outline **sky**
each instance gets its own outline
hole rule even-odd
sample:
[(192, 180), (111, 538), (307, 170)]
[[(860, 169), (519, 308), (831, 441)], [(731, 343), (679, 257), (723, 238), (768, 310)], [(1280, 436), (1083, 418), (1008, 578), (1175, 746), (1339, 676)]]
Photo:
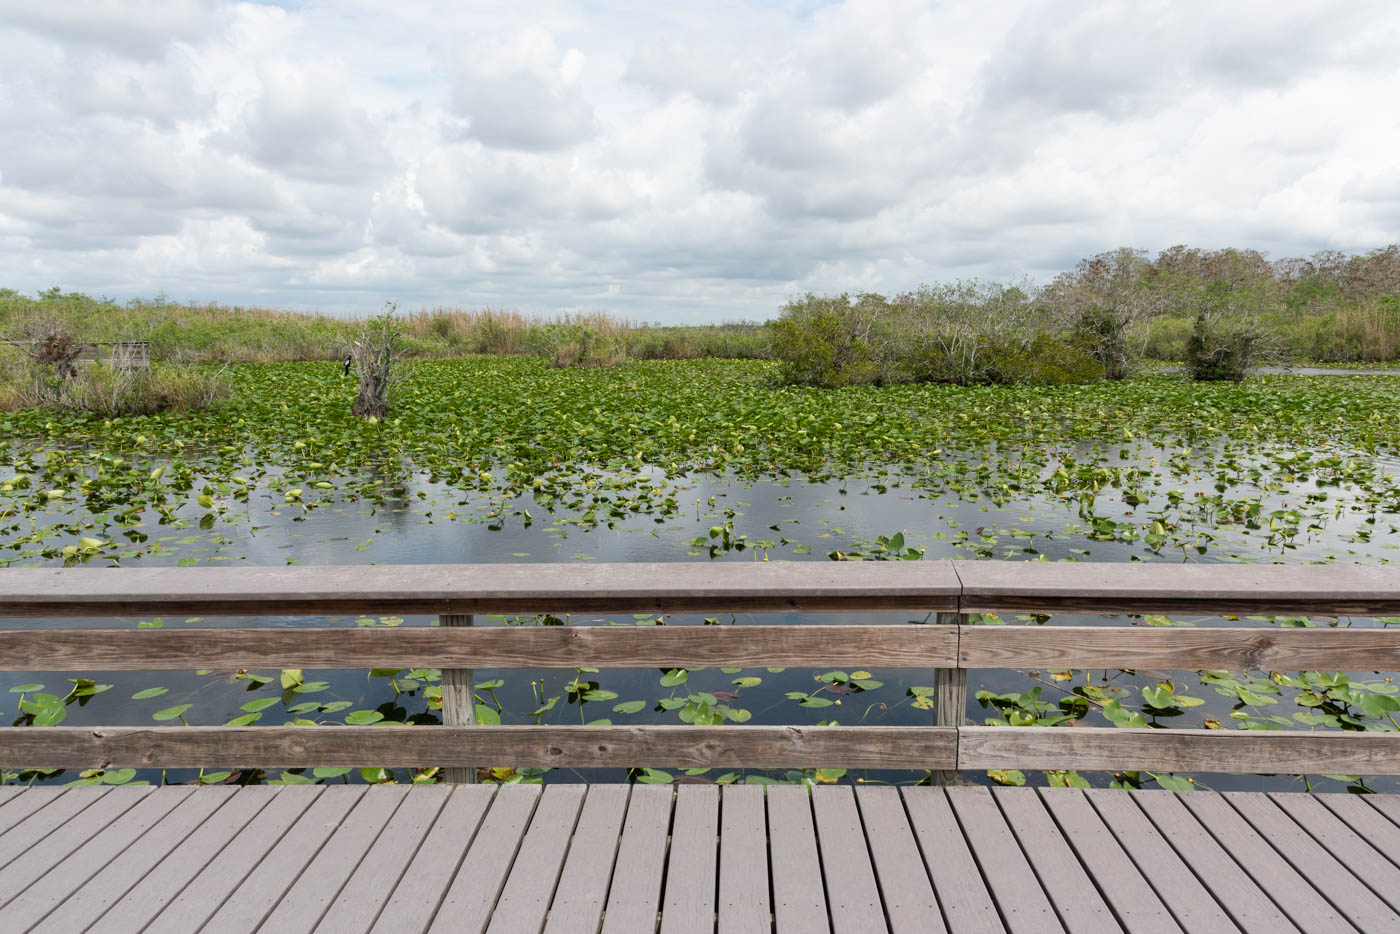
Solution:
[(773, 317), (787, 299), (807, 293), (898, 292), (959, 277), (1044, 282), (1085, 256), (1119, 247), (1252, 247), (1279, 258), (1329, 249), (1360, 252), (1400, 241), (1400, 5), (1391, 0), (1097, 2), (653, 2), (314, 0), (279, 5), (208, 0), (0, 0), (0, 286), (31, 293), (53, 286), (121, 300), (152, 296), (360, 314), (382, 307), (495, 307), (535, 314), (601, 310), (630, 320), (693, 323)]

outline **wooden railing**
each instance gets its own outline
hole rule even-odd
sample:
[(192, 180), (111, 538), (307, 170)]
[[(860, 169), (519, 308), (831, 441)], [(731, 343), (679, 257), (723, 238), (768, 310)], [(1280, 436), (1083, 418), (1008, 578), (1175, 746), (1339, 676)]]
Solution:
[[(10, 569), (0, 572), (0, 617), (100, 617), (160, 614), (259, 616), (436, 613), (445, 625), (436, 628), (76, 629), (0, 630), (0, 669), (15, 671), (430, 667), (444, 670), (443, 727), (0, 727), (0, 766), (181, 768), (444, 765), (453, 780), (469, 780), (474, 765), (930, 769), (942, 780), (963, 769), (1136, 769), (1172, 771), (1400, 774), (1400, 734), (1380, 732), (981, 727), (964, 725), (966, 670), (980, 668), (1127, 668), (1400, 671), (1400, 628), (965, 626), (966, 614), (987, 612), (1261, 614), (1368, 617), (1400, 614), (1400, 570), (1385, 567), (957, 562), (813, 563), (780, 564), (491, 565), (160, 569)], [(839, 666), (936, 669), (937, 705), (930, 726), (472, 726), (472, 668)], [(941, 625), (469, 626), (472, 613), (791, 612), (932, 612)]]

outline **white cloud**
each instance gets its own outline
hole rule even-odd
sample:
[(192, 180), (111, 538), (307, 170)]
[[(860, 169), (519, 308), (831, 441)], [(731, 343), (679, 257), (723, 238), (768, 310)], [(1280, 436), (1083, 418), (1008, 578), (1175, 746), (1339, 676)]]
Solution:
[(32, 291), (55, 284), (120, 297), (144, 294), (362, 311), (396, 298), (403, 306), (488, 303), (538, 311), (593, 308), (639, 319), (700, 320), (770, 316), (792, 293), (867, 289), (892, 292), (953, 275), (1047, 276), (1085, 254), (1120, 246), (1254, 246), (1282, 256), (1325, 248), (1367, 249), (1400, 239), (1400, 194), (1392, 164), (1400, 126), (1390, 115), (1400, 94), (1400, 9), (1383, 0), (1343, 4), (1121, 0), (935, 4), (895, 0), (767, 5), (741, 0), (667, 6), (626, 0), (600, 7), (564, 0), (512, 5), (449, 5), (391, 0), (312, 0), (292, 5), (171, 0), (134, 15), (118, 2), (0, 3), (0, 285)]

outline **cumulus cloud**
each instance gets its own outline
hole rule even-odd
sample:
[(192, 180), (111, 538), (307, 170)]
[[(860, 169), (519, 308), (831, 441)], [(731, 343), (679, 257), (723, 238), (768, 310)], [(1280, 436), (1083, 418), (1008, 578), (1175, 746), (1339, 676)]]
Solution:
[(1251, 246), (1287, 256), (1326, 247), (1357, 251), (1400, 239), (1400, 196), (1392, 164), (1400, 127), (1389, 115), (1400, 92), (1400, 11), (1384, 0), (1332, 5), (1244, 0), (1240, 3), (1018, 0), (995, 4), (878, 0), (770, 5), (737, 0), (666, 6), (627, 0), (601, 7), (568, 0), (474, 7), (384, 0), (309, 0), (283, 6), (221, 0), (170, 0), (135, 15), (114, 0), (0, 3), (0, 286), (34, 291), (54, 284), (119, 297), (163, 292), (178, 297), (364, 312), (392, 298), (404, 304), (508, 305), (530, 311), (605, 310), (632, 318), (686, 320), (768, 317), (795, 292), (904, 289), (949, 276), (1047, 277), (1083, 255), (1118, 246)]
[(492, 147), (527, 150), (552, 150), (565, 148), (593, 137), (596, 127), (593, 107), (584, 97), (578, 80), (587, 59), (578, 49), (559, 50), (551, 33), (540, 27), (529, 27), (504, 42), (489, 43), (457, 58), (452, 100), (454, 114), (467, 120), (463, 134)]
[(214, 24), (215, 0), (162, 0), (136, 9), (122, 0), (64, 0), (60, 2), (34, 2), (30, 0), (0, 0), (0, 22), (33, 32), (65, 46), (92, 47), (140, 60), (162, 58), (171, 42), (192, 42), (208, 35)]

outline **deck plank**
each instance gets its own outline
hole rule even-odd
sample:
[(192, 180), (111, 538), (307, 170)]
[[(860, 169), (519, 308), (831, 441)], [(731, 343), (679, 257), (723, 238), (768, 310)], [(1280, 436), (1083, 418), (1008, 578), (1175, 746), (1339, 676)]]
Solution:
[(1255, 886), (1263, 890), (1302, 931), (1356, 931), (1354, 927), (1314, 888), (1312, 884), (1262, 839), (1257, 831), (1228, 804), (1226, 796), (1202, 792), (1182, 793), (1162, 792), (1174, 795), (1174, 801), (1184, 806), (1249, 876)]
[[(272, 786), (255, 786), (240, 789), (231, 801), (203, 823), (124, 894), (102, 893), (98, 900), (111, 902), (100, 922), (106, 930), (141, 930), (195, 881), (206, 899), (217, 905), (313, 799), (322, 789), (308, 789), (306, 794), (282, 794), (290, 789)], [(217, 867), (207, 876), (200, 878), (211, 865)]]
[(1273, 793), (1267, 796), (1284, 812), (1393, 909), (1400, 907), (1400, 870), (1375, 847), (1311, 795)]
[[(150, 923), (144, 930), (170, 933), (196, 930), (230, 898), (235, 896), (239, 888), (298, 821), (315, 808), (326, 790), (323, 786), (301, 787), (281, 787), (241, 831), (226, 841), (212, 841), (203, 826), (188, 842), (210, 846), (212, 858), (200, 866), (192, 864), (193, 871), (187, 873), (185, 866), (171, 866), (171, 877), (180, 883), (163, 893), (169, 900), (163, 903), (151, 900), (144, 884), (131, 891), (100, 923), (115, 930), (143, 930), (140, 925)], [(125, 926), (111, 923), (112, 916), (123, 919)]]
[(871, 934), (888, 931), (865, 836), (851, 786), (814, 787), (811, 795), (833, 934)]
[(75, 788), (44, 803), (0, 836), (0, 869), (7, 867), (75, 817), (99, 802), (112, 791), (111, 787), (95, 788)]
[(1033, 788), (1023, 787), (997, 788), (993, 795), (1018, 842), (1067, 930), (1113, 932), (1123, 929), (1047, 810), (1043, 801)]
[(1400, 827), (1383, 818), (1379, 818), (1375, 810), (1362, 799), (1377, 796), (1361, 796), (1349, 794), (1329, 794), (1315, 795), (1315, 799), (1335, 814), (1354, 831), (1368, 841), (1394, 865), (1400, 866)]
[(594, 784), (587, 787), (587, 794), (549, 912), (544, 934), (598, 934), (611, 881), (631, 790), (628, 784)]
[[(1074, 789), (1041, 789), (1041, 796), (1080, 861), (1093, 877), (1124, 927), (1133, 934), (1181, 934), (1182, 928), (1127, 855), (1081, 791)], [(1233, 929), (1233, 923), (1221, 912), (1226, 931)]]
[(949, 931), (955, 934), (995, 934), (1006, 930), (988, 887), (950, 805), (944, 789), (940, 787), (913, 787), (902, 789), (902, 795), (923, 859)]
[[(0, 908), (80, 847), (94, 838), (157, 790), (151, 786), (118, 787), (103, 797), (100, 803), (94, 802), (25, 849), (21, 858), (13, 860), (0, 871)], [(75, 789), (80, 797), (85, 797), (89, 789)]]
[(1131, 793), (1121, 790), (1094, 789), (1081, 792), (1135, 864), (1137, 873), (1151, 886), (1184, 930), (1232, 931), (1239, 929), (1227, 912), (1201, 883), (1188, 865), (1163, 837), (1131, 799)]
[(718, 934), (766, 934), (772, 930), (767, 845), (765, 800), (762, 786), (730, 784), (722, 788), (719, 869)]
[(975, 856), (1007, 928), (1013, 932), (1040, 932), (1063, 931), (1058, 914), (1039, 884), (1027, 859), (993, 799), (991, 789), (978, 787), (949, 787), (946, 794)]
[(372, 931), (384, 934), (425, 931), (433, 919), (461, 864), (480, 831), (483, 819), (494, 800), (495, 785), (460, 785), (453, 788), (432, 826), (395, 885), (387, 902), (373, 923)]
[[(200, 930), (217, 934), (252, 931), (259, 927), (288, 891), (293, 893), (304, 872), (365, 796), (368, 786), (334, 785), (326, 787), (315, 801), (218, 908)], [(190, 893), (193, 899), (199, 898), (198, 889)]]
[(1342, 864), (1329, 859), (1318, 859), (1319, 843), (1263, 793), (1237, 792), (1227, 798), (1231, 806), (1299, 872), (1304, 874), (1333, 905), (1364, 931), (1400, 931), (1400, 917)]
[(0, 834), (4, 833), (27, 818), (33, 813), (51, 803), (70, 789), (63, 787), (35, 787), (26, 789), (3, 806), (0, 806)]
[[(124, 813), (114, 806), (112, 817), (105, 826), (90, 835), (77, 838), (67, 852), (47, 867), (36, 851), (26, 854), (26, 863), (32, 854), (37, 864), (33, 882), (20, 893), (18, 881), (11, 872), (18, 864), (13, 864), (0, 874), (0, 905), (12, 894), (16, 896), (0, 913), (6, 929), (13, 931), (24, 930), (41, 920), (56, 905), (140, 840), (147, 830), (160, 821), (190, 796), (194, 788), (177, 786), (169, 788), (150, 788)], [(77, 822), (71, 822), (62, 829), (67, 830)]]
[(1249, 934), (1299, 934), (1298, 929), (1283, 912), (1259, 887), (1232, 857), (1180, 802), (1180, 793), (1160, 790), (1135, 791), (1130, 799), (1152, 822), (1156, 830), (1195, 871), (1201, 883), (1229, 913), (1236, 925)]
[(376, 840), (364, 854), (359, 864), (315, 929), (328, 934), (363, 934), (371, 928), (439, 815), (452, 790), (450, 785), (413, 786)]
[(603, 934), (632, 934), (639, 931), (655, 931), (672, 813), (673, 791), (670, 785), (647, 785), (634, 786), (629, 803), (603, 922)]
[(890, 786), (859, 786), (855, 794), (877, 877), (887, 919), (893, 934), (936, 934), (947, 930), (897, 788)]
[(586, 789), (583, 784), (557, 784), (546, 787), (523, 840), (512, 871), (506, 881), (487, 928), (488, 934), (539, 934), (543, 927), (578, 820)]
[(717, 849), (719, 790), (715, 785), (682, 785), (677, 788), (660, 929), (662, 934), (697, 934), (714, 931), (717, 866)]
[(411, 932), (574, 934), (719, 931), (726, 934), (834, 932), (1099, 931), (1391, 932), (1400, 926), (1400, 800), (1292, 793), (1191, 793), (1009, 788), (584, 785), (535, 786), (121, 787), (113, 789), (25, 789), (0, 797), (0, 809), (19, 808), (3, 839), (27, 844), (21, 858), (0, 869), (0, 931), (61, 930)]
[[(150, 875), (161, 862), (203, 824), (222, 819), (225, 838), (238, 830), (263, 804), (255, 795), (243, 794), (233, 786), (214, 786), (198, 789), (199, 793), (189, 795), (156, 825), (88, 880), (74, 888), (61, 875), (54, 886), (61, 902), (46, 918), (48, 925), (58, 930), (76, 931), (85, 929), (134, 886)], [(37, 886), (24, 897), (46, 898), (46, 890)], [(67, 864), (61, 864), (56, 872), (62, 873)]]
[(361, 795), (327, 840), (262, 923), (269, 930), (284, 934), (312, 931), (339, 895), (346, 883), (403, 802), (412, 785), (389, 785), (370, 794)]
[(484, 931), (519, 849), (541, 795), (540, 786), (522, 785), (505, 785), (497, 791), (474, 840), (460, 864), (429, 930), (438, 934), (480, 934)]
[(801, 934), (830, 931), (829, 917), (815, 830), (811, 798), (807, 788), (800, 786), (769, 786), (767, 790), (767, 811), (775, 929), (778, 934)]

